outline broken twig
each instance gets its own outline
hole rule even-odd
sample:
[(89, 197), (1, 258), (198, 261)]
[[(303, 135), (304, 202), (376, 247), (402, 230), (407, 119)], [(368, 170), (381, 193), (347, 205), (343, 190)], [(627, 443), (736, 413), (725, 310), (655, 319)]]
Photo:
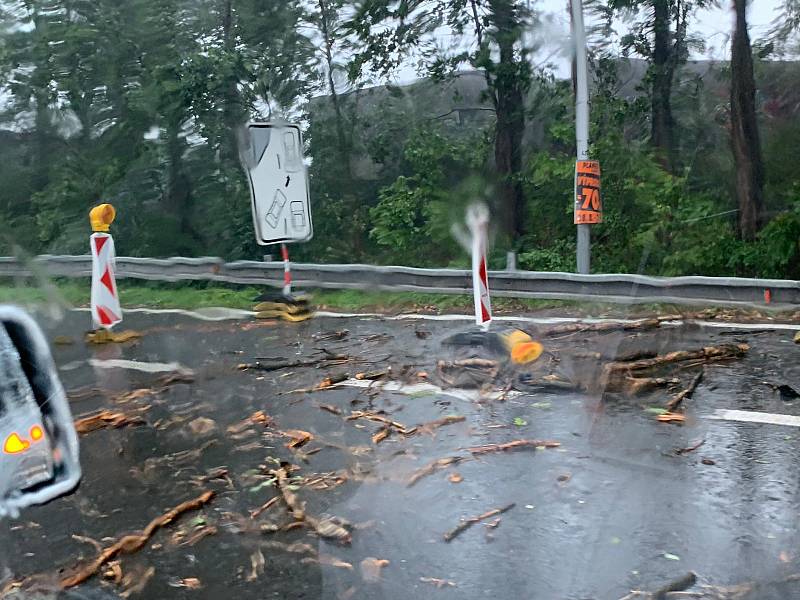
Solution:
[(680, 405), (684, 399), (691, 398), (692, 395), (704, 376), (704, 370), (701, 370), (692, 380), (690, 384), (686, 389), (682, 391), (666, 404), (666, 409), (671, 412), (674, 412)]
[(555, 448), (561, 446), (560, 442), (541, 440), (516, 440), (511, 442), (499, 444), (491, 444), (467, 448), (469, 452), (474, 455), (479, 455), (496, 452), (510, 451), (520, 449)]
[(195, 499), (184, 502), (151, 521), (140, 533), (125, 536), (104, 550), (92, 561), (76, 570), (73, 574), (62, 579), (60, 583), (62, 589), (67, 589), (79, 585), (96, 574), (103, 565), (120, 554), (130, 554), (142, 548), (157, 530), (173, 522), (177, 517), (186, 512), (200, 508), (210, 501), (214, 495), (214, 491), (206, 491)]
[(488, 511), (478, 516), (467, 518), (454, 529), (444, 534), (444, 540), (448, 543), (463, 532), (475, 524), (489, 518), (506, 512), (514, 507), (516, 503), (511, 503), (506, 506)]

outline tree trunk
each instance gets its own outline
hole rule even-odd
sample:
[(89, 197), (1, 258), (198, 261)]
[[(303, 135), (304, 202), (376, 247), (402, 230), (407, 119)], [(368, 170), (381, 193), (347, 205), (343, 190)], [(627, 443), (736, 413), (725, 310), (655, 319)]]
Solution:
[(517, 39), (520, 25), (516, 18), (513, 3), (506, 0), (497, 0), (490, 3), (493, 22), (498, 32), (496, 41), (499, 48), (499, 62), (492, 83), (496, 100), (495, 165), (499, 178), (503, 230), (512, 244), (525, 233), (525, 202), (520, 176), (522, 168), (522, 138), (525, 126), (523, 84), (520, 80), (520, 70), (514, 55), (514, 43)]
[(739, 232), (742, 239), (752, 241), (763, 224), (764, 199), (763, 195), (764, 175), (755, 102), (755, 87), (752, 54), (746, 16), (747, 0), (732, 0), (736, 17), (732, 43), (731, 76), (731, 141), (736, 173), (736, 190), (739, 212)]
[(344, 121), (338, 95), (335, 88), (335, 84), (333, 76), (333, 49), (334, 41), (330, 29), (328, 10), (325, 0), (318, 0), (318, 4), (320, 12), (320, 17), (321, 31), (323, 35), (324, 48), (323, 48), (327, 72), (327, 80), (331, 102), (334, 110), (336, 121), (336, 126), (337, 142), (343, 158), (347, 159), (348, 171), (349, 169), (349, 149), (344, 128)]
[[(238, 153), (237, 130), (245, 121), (235, 75), (231, 75), (224, 85), (222, 102), (223, 106), (223, 112), (222, 119), (224, 127), (223, 139), (221, 140), (220, 155), (221, 161), (227, 166), (238, 165)], [(222, 25), (223, 45), (227, 53), (235, 53), (235, 34), (233, 20), (232, 0), (224, 0), (222, 15)]]
[(655, 149), (664, 168), (670, 171), (674, 168), (674, 123), (671, 110), (671, 95), (674, 70), (671, 65), (671, 57), (673, 49), (670, 39), (670, 23), (669, 0), (653, 0), (653, 19), (654, 41), (651, 69), (651, 143)]

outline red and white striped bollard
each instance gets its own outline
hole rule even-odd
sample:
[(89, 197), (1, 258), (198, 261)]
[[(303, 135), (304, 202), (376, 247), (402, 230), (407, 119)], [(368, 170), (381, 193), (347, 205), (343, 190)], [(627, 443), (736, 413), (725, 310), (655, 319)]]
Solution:
[(468, 208), (466, 221), (471, 233), (472, 274), (476, 324), (488, 330), (492, 320), (488, 280), (486, 257), (488, 234), (489, 212), (484, 204), (475, 204)]

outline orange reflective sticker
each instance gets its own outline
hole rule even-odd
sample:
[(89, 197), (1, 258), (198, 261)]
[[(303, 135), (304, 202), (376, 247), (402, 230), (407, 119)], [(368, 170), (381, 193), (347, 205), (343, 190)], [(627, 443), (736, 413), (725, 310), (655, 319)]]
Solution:
[(34, 425), (30, 430), (30, 436), (34, 442), (38, 441), (42, 439), (44, 435), (42, 428), (38, 425)]
[(4, 452), (8, 454), (14, 454), (22, 452), (26, 450), (30, 447), (30, 442), (21, 438), (15, 431), (14, 433), (10, 434), (5, 441), (3, 448)]

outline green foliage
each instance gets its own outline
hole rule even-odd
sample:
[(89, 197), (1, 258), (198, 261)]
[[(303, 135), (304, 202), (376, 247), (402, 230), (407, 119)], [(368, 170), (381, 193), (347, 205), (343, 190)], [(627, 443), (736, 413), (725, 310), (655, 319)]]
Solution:
[(370, 235), (381, 246), (391, 250), (391, 256), (402, 256), (404, 262), (427, 265), (434, 265), (451, 260), (459, 251), (450, 231), (452, 223), (461, 221), (467, 204), (480, 198), (474, 194), (482, 187), (480, 178), (469, 177), (485, 160), (486, 145), (471, 140), (461, 141), (449, 139), (431, 127), (423, 127), (412, 133), (404, 149), (403, 160), (405, 173), (378, 193), (378, 203), (370, 212), (373, 225)]
[[(118, 206), (114, 232), (120, 254), (149, 256), (202, 255), (256, 259), (275, 250), (257, 247), (253, 238), (248, 184), (238, 160), (237, 129), (249, 119), (288, 118), (304, 123), (315, 228), (314, 241), (292, 247), (292, 259), (319, 262), (374, 262), (431, 266), (468, 265), (468, 254), (453, 237), (452, 224), (462, 224), (465, 206), (476, 199), (490, 205), (496, 235), (508, 204), (503, 191), (509, 181), (522, 187), (526, 235), (514, 243), (522, 269), (574, 271), (575, 251), (572, 198), (574, 170), (574, 112), (571, 84), (528, 65), (538, 23), (523, 1), (507, 0), (462, 0), (326, 0), (322, 2), (241, 0), (9, 0), (0, 3), (0, 83), (5, 91), (0, 126), (0, 253), (86, 253), (88, 232), (87, 212), (92, 205), (107, 200)], [(681, 67), (691, 43), (691, 8), (705, 3), (669, 1), (675, 82), (671, 92), (679, 159), (669, 174), (648, 147), (652, 118), (647, 78), (637, 87), (619, 79), (624, 63), (600, 54), (593, 58), (591, 152), (603, 169), (604, 224), (592, 227), (594, 270), (677, 274), (800, 277), (800, 185), (793, 159), (800, 141), (797, 113), (798, 65), (756, 60), (769, 220), (754, 242), (744, 243), (736, 236), (735, 174), (729, 148), (728, 77), (724, 64), (702, 78)], [(498, 119), (521, 130), (522, 168), (497, 174)], [(652, 43), (649, 13), (641, 12), (624, 44), (650, 62)], [(413, 86), (377, 85), (412, 58), (428, 80)], [(757, 49), (760, 57), (784, 51), (797, 35), (785, 27)], [(651, 7), (651, 0), (616, 0), (598, 7), (606, 17), (623, 6)], [(462, 69), (478, 70), (481, 89), (453, 86)], [(507, 244), (490, 247), (490, 265), (503, 267)], [(788, 23), (797, 21), (796, 0), (784, 3)], [(517, 99), (523, 103), (503, 114), (500, 100)], [(689, 22), (677, 23), (675, 9), (688, 8)], [(437, 32), (446, 25), (452, 33), (445, 42)]]

